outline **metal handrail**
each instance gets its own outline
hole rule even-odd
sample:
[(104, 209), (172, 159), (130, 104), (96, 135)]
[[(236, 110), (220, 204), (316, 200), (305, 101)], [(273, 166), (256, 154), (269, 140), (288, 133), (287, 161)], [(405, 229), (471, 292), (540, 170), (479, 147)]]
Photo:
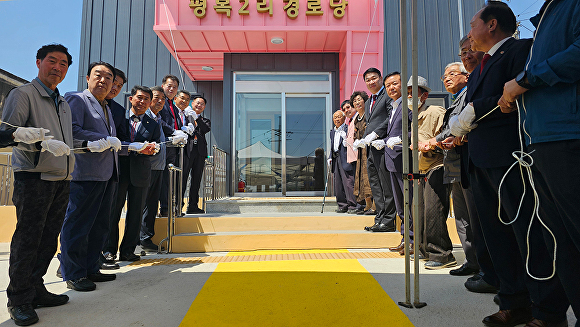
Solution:
[(170, 163), (168, 166), (169, 173), (168, 202), (168, 216), (167, 237), (160, 241), (158, 247), (158, 253), (161, 253), (162, 245), (163, 241), (167, 243), (166, 250), (166, 254), (172, 253), (172, 239), (175, 233), (175, 217), (183, 217), (182, 208), (182, 193), (182, 175), (183, 171), (181, 167), (183, 167), (183, 153), (184, 144), (176, 145), (179, 149), (179, 162), (180, 168)]
[(12, 189), (13, 179), (13, 172), (11, 162), (12, 153), (0, 153), (0, 199), (0, 205), (5, 206), (11, 204), (10, 197)]
[(203, 198), (205, 207), (205, 202), (221, 199), (227, 197), (227, 157), (228, 153), (214, 145), (213, 148), (213, 155), (208, 157), (205, 162), (203, 182), (204, 188), (204, 193)]

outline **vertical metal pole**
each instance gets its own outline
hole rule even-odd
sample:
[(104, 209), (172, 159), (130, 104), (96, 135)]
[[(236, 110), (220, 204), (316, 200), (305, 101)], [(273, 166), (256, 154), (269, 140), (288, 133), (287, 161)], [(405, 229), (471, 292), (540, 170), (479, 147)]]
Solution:
[[(404, 227), (405, 271), (405, 301), (398, 304), (408, 308), (412, 308), (411, 300), (410, 271), (410, 255), (408, 250), (410, 242), (409, 223), (409, 209), (408, 205), (410, 197), (409, 190), (409, 183), (408, 179), (404, 178)], [(402, 100), (406, 99), (406, 82), (408, 74), (408, 69), (407, 60), (408, 56), (407, 51), (407, 25), (406, 0), (400, 0), (400, 32), (401, 54), (401, 94)], [(403, 175), (408, 174), (409, 160), (409, 153), (407, 150), (409, 147), (409, 140), (406, 136), (408, 129), (408, 120), (405, 119), (408, 108), (407, 101), (402, 101), (402, 110), (403, 114), (402, 125), (402, 138), (403, 156), (402, 160), (403, 164)]]
[[(411, 21), (412, 19), (412, 62), (413, 78), (412, 82), (413, 96), (413, 122), (413, 171), (417, 173), (419, 172), (418, 156), (418, 112), (419, 108), (418, 103), (418, 42), (417, 19), (417, 0), (412, 0)], [(414, 251), (415, 256), (414, 265), (414, 306), (417, 308), (425, 307), (426, 303), (420, 302), (419, 295), (420, 295), (419, 274), (419, 243), (421, 242), (422, 232), (421, 228), (414, 227), (415, 234)], [(414, 180), (414, 214), (413, 216), (418, 226), (422, 226), (421, 219), (419, 212), (419, 203), (418, 199), (419, 185), (419, 180)]]
[(181, 173), (179, 173), (175, 174), (179, 177), (177, 181), (176, 180), (177, 190), (177, 207), (176, 216), (180, 217), (183, 216), (182, 210), (183, 206), (183, 188), (187, 186), (182, 184), (182, 180), (183, 182), (184, 166), (184, 146), (186, 145), (180, 145), (179, 150), (179, 168), (181, 169)]
[(458, 2), (458, 10), (459, 24), (460, 38), (463, 38), (464, 34), (465, 36), (464, 28), (463, 15), (463, 11), (462, 4), (463, 0), (457, 0)]

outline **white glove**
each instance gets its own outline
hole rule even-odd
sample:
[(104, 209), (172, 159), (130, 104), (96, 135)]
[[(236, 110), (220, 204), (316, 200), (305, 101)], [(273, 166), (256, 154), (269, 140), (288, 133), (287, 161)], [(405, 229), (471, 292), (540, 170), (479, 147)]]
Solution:
[(105, 139), (110, 143), (111, 148), (112, 148), (116, 151), (120, 151), (122, 146), (121, 141), (116, 137), (109, 136)]
[(88, 149), (92, 152), (102, 152), (111, 147), (111, 146), (110, 142), (103, 138), (96, 141), (88, 141), (87, 144)]
[(42, 128), (26, 127), (18, 127), (13, 134), (14, 140), (15, 142), (19, 142), (30, 144), (51, 139), (54, 137), (46, 134), (50, 132), (50, 130)]
[(355, 140), (353, 143), (353, 149), (356, 150), (358, 148), (363, 148), (367, 145), (364, 144), (364, 140), (360, 139), (362, 140)]
[(346, 137), (345, 139), (344, 137), (342, 143), (343, 147), (345, 147), (346, 148), (348, 144), (347, 141)]
[(384, 140), (382, 139), (378, 139), (380, 140), (375, 140), (371, 142), (371, 145), (377, 149), (378, 150), (380, 150), (384, 148), (386, 144)]
[(70, 155), (70, 147), (65, 143), (61, 141), (52, 139), (50, 139), (41, 142), (41, 146), (43, 150), (49, 151), (51, 153), (56, 156), (69, 155)]
[(386, 145), (387, 146), (391, 149), (393, 149), (395, 145), (401, 144), (402, 142), (402, 140), (400, 136), (395, 136), (397, 137), (392, 137), (387, 140)]
[(332, 159), (327, 159), (327, 162), (328, 166), (331, 166), (332, 162)]
[(147, 147), (148, 143), (149, 142), (132, 142), (134, 143), (130, 143), (128, 147), (128, 150), (131, 151), (139, 152), (143, 150)]
[(363, 141), (367, 146), (371, 144), (371, 142), (377, 139), (378, 137), (378, 135), (374, 132), (372, 132), (372, 133), (366, 136), (363, 140)]
[(342, 130), (341, 130), (337, 132), (340, 136), (340, 137), (345, 138), (346, 138), (346, 132)]
[(181, 130), (190, 135), (192, 135), (194, 133), (195, 127), (192, 123), (190, 123), (186, 126), (182, 126)]
[(191, 107), (187, 107), (184, 111), (184, 113), (188, 116), (194, 117), (193, 118), (195, 121), (199, 116)]
[(152, 143), (155, 145), (154, 154), (157, 154), (160, 150), (160, 144), (159, 144), (155, 142)]
[(478, 126), (473, 122), (475, 119), (475, 113), (474, 108), (470, 102), (461, 112), (460, 114), (452, 117), (449, 122), (451, 134), (457, 137), (465, 135)]
[(172, 140), (172, 144), (175, 145), (181, 143), (187, 143), (187, 142), (188, 137), (187, 134), (180, 130), (175, 130), (173, 134)]

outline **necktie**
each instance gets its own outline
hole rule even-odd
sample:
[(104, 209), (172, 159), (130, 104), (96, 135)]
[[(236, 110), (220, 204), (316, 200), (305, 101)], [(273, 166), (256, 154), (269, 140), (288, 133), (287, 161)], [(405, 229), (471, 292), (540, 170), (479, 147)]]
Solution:
[(370, 108), (370, 112), (372, 112), (372, 110), (376, 101), (376, 100), (378, 96), (376, 95), (372, 95), (371, 98), (372, 99)]
[(132, 143), (135, 139), (135, 135), (138, 128), (138, 126), (140, 122), (140, 118), (137, 116), (132, 116), (130, 121), (131, 123), (131, 133), (130, 138), (131, 136), (131, 141)]
[(177, 121), (177, 117), (176, 117), (173, 105), (172, 100), (169, 100), (169, 104), (172, 116), (173, 116), (174, 120), (174, 128), (175, 130), (179, 130), (178, 122)]
[(485, 54), (482, 59), (480, 69), (480, 75), (482, 72), (484, 67), (487, 62), (491, 57), (491, 55), (487, 54)]

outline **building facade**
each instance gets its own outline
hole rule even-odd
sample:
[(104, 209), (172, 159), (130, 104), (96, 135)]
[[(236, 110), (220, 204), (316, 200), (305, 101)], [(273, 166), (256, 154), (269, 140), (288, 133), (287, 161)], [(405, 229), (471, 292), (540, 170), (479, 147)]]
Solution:
[[(209, 147), (216, 146), (229, 153), (230, 194), (245, 193), (270, 196), (321, 195), (323, 191), (329, 140), (328, 131), (332, 128), (331, 115), (354, 90), (367, 90), (361, 75), (368, 67), (376, 67), (385, 72), (400, 70), (399, 0), (346, 0), (84, 0), (82, 34), (79, 70), (79, 90), (86, 87), (84, 76), (90, 61), (103, 60), (126, 72), (129, 80), (118, 100), (122, 103), (133, 85), (159, 85), (166, 74), (177, 75), (183, 83), (179, 87), (204, 96), (209, 101), (204, 115), (212, 120), (212, 131), (208, 138)], [(448, 98), (439, 79), (446, 64), (458, 60), (458, 41), (469, 29), (469, 20), (483, 4), (485, 0), (418, 0), (419, 74), (427, 78), (433, 90), (433, 98), (443, 104)]]

